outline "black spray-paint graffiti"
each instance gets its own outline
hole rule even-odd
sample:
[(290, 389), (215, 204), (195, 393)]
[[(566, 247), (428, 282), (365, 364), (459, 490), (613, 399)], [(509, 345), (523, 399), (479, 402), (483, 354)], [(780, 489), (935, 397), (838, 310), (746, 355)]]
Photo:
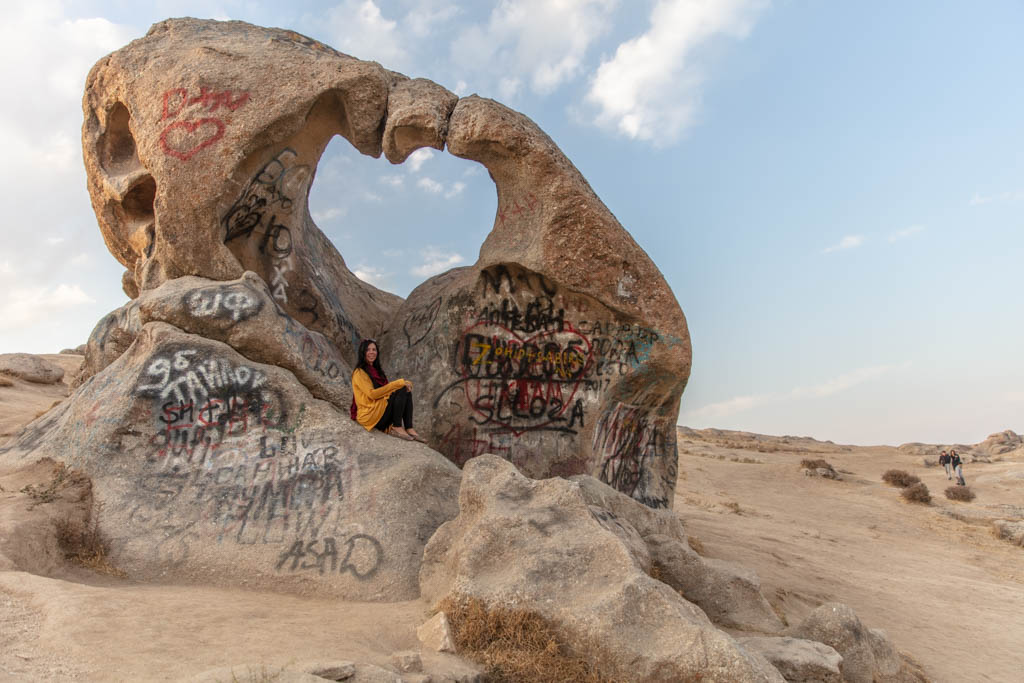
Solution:
[(413, 310), (403, 324), (403, 328), (409, 348), (414, 346), (424, 339), (433, 327), (435, 321), (442, 304), (442, 297), (439, 296), (430, 303)]
[(298, 154), (292, 148), (285, 148), (262, 167), (250, 181), (242, 195), (223, 217), (222, 224), (225, 230), (224, 243), (228, 243), (238, 238), (247, 237), (254, 233), (263, 235), (258, 244), (258, 252), (271, 258), (270, 287), (274, 298), (284, 304), (288, 301), (288, 282), (287, 275), (293, 268), (292, 257), (293, 247), (291, 229), (281, 221), (291, 214), (297, 198), (302, 197), (312, 176), (310, 165), (297, 163)]
[(286, 570), (291, 572), (314, 570), (323, 575), (327, 573), (350, 573), (356, 578), (362, 580), (373, 577), (380, 567), (383, 553), (381, 543), (374, 537), (360, 532), (345, 539), (343, 554), (339, 552), (338, 545), (333, 537), (328, 537), (306, 541), (297, 540), (280, 556), (276, 566), (277, 571)]
[[(670, 484), (666, 490), (674, 490), (675, 458), (674, 430), (670, 420), (661, 420), (649, 416), (646, 410), (640, 407), (618, 403), (614, 408), (601, 416), (595, 429), (592, 447), (601, 464), (599, 479), (621, 492), (636, 498), (644, 496), (643, 502), (652, 507), (668, 507), (667, 497), (651, 495), (655, 488), (661, 489), (663, 484)], [(655, 469), (665, 471), (664, 478), (669, 481), (658, 482), (646, 481)], [(652, 460), (663, 459), (669, 467), (654, 468)]]

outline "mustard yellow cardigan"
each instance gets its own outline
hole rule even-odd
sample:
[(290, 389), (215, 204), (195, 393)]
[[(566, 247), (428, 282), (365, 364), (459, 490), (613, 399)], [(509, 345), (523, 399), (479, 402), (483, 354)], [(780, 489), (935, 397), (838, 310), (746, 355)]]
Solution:
[(361, 369), (356, 369), (352, 375), (352, 386), (354, 398), (357, 408), (357, 414), (356, 421), (368, 431), (373, 429), (386, 411), (387, 399), (391, 393), (406, 386), (405, 379), (398, 379), (378, 388), (374, 388), (373, 383), (368, 373)]

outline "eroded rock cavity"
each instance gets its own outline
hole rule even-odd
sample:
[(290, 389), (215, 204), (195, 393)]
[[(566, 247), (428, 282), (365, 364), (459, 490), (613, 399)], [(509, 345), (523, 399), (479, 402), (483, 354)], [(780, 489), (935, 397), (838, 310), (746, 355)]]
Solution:
[[(108, 248), (127, 268), (122, 284), (131, 298), (185, 276), (234, 281), (250, 270), (266, 283), (274, 310), (335, 349), (308, 348), (307, 366), (315, 367), (320, 356), (339, 356), (347, 364), (340, 376), (341, 393), (314, 392), (344, 410), (348, 375), (361, 337), (379, 338), (390, 373), (417, 381), (421, 427), (433, 447), (458, 464), (484, 452), (500, 454), (532, 477), (586, 473), (653, 507), (671, 507), (676, 473), (675, 421), (690, 367), (690, 344), (684, 315), (659, 271), (593, 192), (576, 168), (530, 119), (493, 101), (474, 96), (460, 99), (434, 82), (405, 76), (343, 54), (299, 34), (241, 23), (178, 19), (157, 23), (143, 38), (101, 60), (90, 73), (85, 94), (83, 140), (91, 198)], [(404, 301), (357, 279), (309, 215), (307, 199), (320, 156), (333, 135), (341, 135), (362, 153), (400, 163), (419, 147), (430, 146), (485, 165), (497, 189), (498, 213), (476, 264), (433, 277)], [(105, 320), (92, 341), (84, 378), (106, 366), (125, 350), (141, 325), (136, 302)], [(204, 311), (238, 303), (213, 294)], [(270, 338), (263, 345), (282, 345), (282, 338)]]

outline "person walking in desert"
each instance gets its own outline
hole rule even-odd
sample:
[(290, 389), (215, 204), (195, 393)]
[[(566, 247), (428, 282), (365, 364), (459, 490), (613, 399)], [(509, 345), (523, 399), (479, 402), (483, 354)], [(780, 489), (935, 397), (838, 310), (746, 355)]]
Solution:
[(951, 469), (951, 458), (949, 454), (943, 449), (938, 459), (939, 464), (943, 466), (945, 470), (947, 476), (947, 480), (952, 480)]

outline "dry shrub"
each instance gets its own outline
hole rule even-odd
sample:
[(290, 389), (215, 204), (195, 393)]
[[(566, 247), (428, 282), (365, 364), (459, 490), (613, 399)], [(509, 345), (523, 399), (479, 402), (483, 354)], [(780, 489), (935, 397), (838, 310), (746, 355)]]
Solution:
[(901, 494), (906, 501), (911, 502), (927, 504), (931, 502), (931, 497), (927, 487), (923, 482), (918, 482), (903, 489)]
[(8, 377), (0, 373), (0, 387), (7, 387), (14, 386), (15, 383)]
[(693, 536), (688, 536), (687, 539), (689, 545), (697, 554), (701, 555), (705, 555), (705, 550), (702, 542), (697, 538)]
[(823, 459), (802, 459), (800, 464), (801, 468), (814, 470), (820, 468), (835, 470), (830, 463)]
[(464, 655), (487, 667), (486, 680), (498, 682), (516, 682), (521, 681), (603, 683), (609, 680), (593, 670), (583, 659), (570, 655), (559, 641), (551, 624), (538, 614), (529, 611), (498, 606), (488, 607), (477, 598), (453, 599), (449, 596), (438, 606), (447, 616), (452, 628), (452, 635), (460, 655)]
[(111, 564), (109, 558), (109, 544), (98, 528), (97, 513), (90, 522), (84, 524), (76, 520), (62, 518), (55, 521), (56, 538), (59, 546), (67, 559), (99, 573), (125, 578), (125, 573)]
[(970, 502), (976, 497), (973, 491), (969, 488), (965, 486), (950, 486), (945, 489), (944, 493), (946, 498), (955, 501)]
[(51, 474), (51, 479), (45, 486), (40, 484), (24, 486), (20, 491), (34, 500), (29, 509), (33, 509), (36, 505), (53, 502), (59, 497), (59, 493), (64, 489), (81, 485), (87, 485), (86, 491), (92, 491), (86, 476), (68, 467), (63, 463), (57, 462), (53, 467)]
[(908, 473), (902, 470), (890, 469), (885, 472), (882, 476), (882, 480), (890, 485), (902, 488), (910, 487), (920, 483), (920, 479), (916, 476)]
[(730, 510), (734, 514), (741, 515), (743, 514), (743, 510), (740, 505), (736, 502), (727, 502), (722, 505)]

